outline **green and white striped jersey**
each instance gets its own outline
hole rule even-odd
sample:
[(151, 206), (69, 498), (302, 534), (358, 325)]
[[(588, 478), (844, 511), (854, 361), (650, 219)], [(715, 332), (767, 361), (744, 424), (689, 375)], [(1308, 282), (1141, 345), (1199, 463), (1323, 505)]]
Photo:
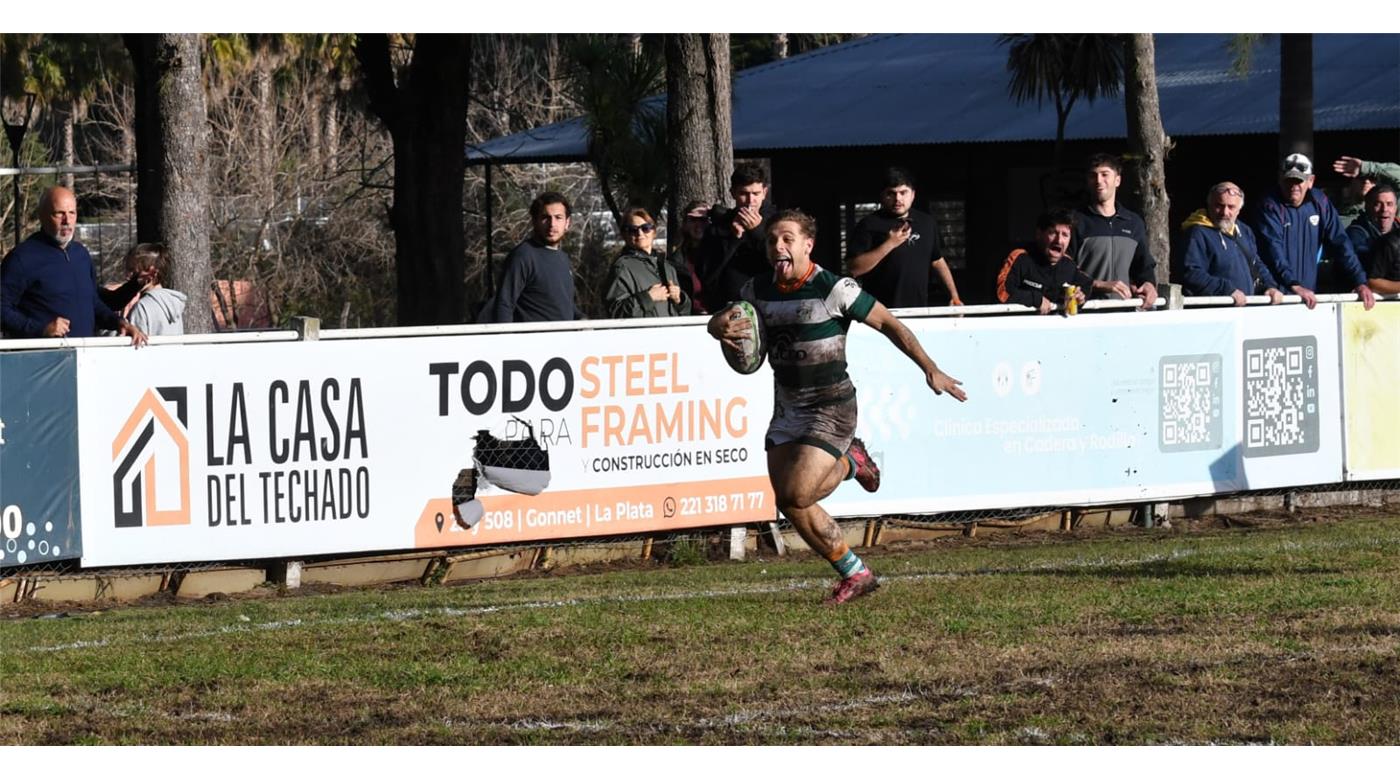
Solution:
[(850, 277), (840, 277), (824, 269), (819, 268), (802, 286), (791, 292), (780, 291), (770, 276), (753, 277), (742, 289), (741, 296), (753, 305), (763, 320), (767, 337), (768, 359), (774, 372), (776, 401), (783, 405), (801, 407), (844, 402), (854, 396), (855, 391), (846, 371), (845, 347), (847, 330), (852, 319), (864, 321), (877, 301)]

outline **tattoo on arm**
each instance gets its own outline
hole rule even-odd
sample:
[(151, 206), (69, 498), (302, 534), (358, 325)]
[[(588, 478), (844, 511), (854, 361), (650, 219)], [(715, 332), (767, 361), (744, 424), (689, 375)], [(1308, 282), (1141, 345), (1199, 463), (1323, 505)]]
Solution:
[(894, 317), (890, 317), (882, 331), (891, 342), (895, 346), (924, 370), (933, 365), (932, 361), (927, 355), (919, 342), (912, 332)]

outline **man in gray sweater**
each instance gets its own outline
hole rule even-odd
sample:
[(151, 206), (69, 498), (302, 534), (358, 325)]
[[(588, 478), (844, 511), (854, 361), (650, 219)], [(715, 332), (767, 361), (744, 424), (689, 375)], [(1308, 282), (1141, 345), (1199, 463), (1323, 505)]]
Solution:
[(499, 287), (494, 297), (483, 310), (480, 323), (541, 322), (580, 319), (585, 318), (575, 305), (575, 287), (569, 256), (560, 247), (570, 225), (571, 210), (567, 199), (558, 192), (546, 192), (535, 198), (530, 207), (532, 235), (513, 249), (506, 258)]

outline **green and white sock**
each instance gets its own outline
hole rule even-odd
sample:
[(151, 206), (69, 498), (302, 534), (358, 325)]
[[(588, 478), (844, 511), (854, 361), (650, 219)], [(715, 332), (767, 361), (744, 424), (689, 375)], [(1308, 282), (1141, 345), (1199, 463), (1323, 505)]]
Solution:
[(831, 562), (834, 568), (840, 576), (844, 579), (858, 574), (866, 569), (866, 567), (862, 560), (852, 551), (847, 549), (844, 555), (837, 559)]

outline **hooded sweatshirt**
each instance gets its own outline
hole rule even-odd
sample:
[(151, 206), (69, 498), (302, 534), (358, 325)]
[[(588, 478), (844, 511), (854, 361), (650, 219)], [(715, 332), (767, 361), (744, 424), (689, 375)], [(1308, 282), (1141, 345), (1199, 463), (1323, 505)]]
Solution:
[(143, 293), (130, 311), (130, 322), (149, 336), (164, 335), (183, 335), (183, 314), (187, 299), (184, 293), (164, 287), (155, 287)]
[(1215, 225), (1202, 208), (1190, 215), (1182, 224), (1184, 234), (1173, 268), (1173, 277), (1183, 285), (1186, 294), (1196, 296), (1227, 296), (1238, 290), (1247, 296), (1280, 286), (1265, 264), (1261, 262), (1254, 234), (1247, 225), (1237, 221), (1232, 232), (1226, 233)]

